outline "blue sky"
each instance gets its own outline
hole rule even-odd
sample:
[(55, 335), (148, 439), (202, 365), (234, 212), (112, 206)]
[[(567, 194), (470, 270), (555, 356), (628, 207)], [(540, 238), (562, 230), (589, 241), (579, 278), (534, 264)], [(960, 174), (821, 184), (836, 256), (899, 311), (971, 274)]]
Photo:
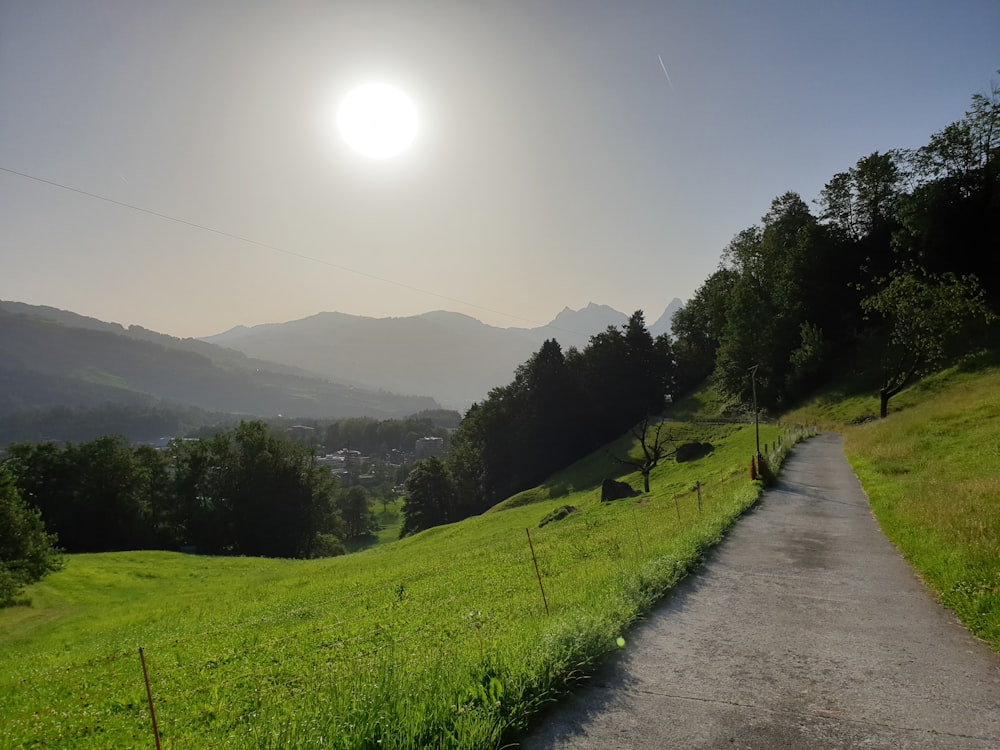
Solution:
[[(735, 233), (759, 221), (773, 198), (791, 189), (811, 203), (827, 180), (872, 151), (917, 146), (965, 112), (974, 93), (986, 90), (1000, 65), (1000, 2), (991, 1), (745, 2), (457, 2), (201, 2), (0, 0), (0, 298), (48, 305), (181, 336), (211, 335), (236, 325), (287, 321), (325, 310), (380, 317), (453, 309), (499, 326), (535, 326), (592, 301), (655, 319), (675, 296), (685, 301), (716, 267), (723, 250)], [(353, 86), (370, 79), (391, 83), (411, 96), (420, 113), (420, 131), (412, 147), (398, 157), (373, 162), (349, 150), (333, 127), (336, 104)]]

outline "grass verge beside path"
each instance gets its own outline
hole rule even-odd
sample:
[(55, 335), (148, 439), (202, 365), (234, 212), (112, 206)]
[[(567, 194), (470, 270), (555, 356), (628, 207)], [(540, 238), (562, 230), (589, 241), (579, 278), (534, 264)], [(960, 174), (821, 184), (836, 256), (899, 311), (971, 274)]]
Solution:
[[(719, 427), (710, 456), (685, 464), (668, 463), (654, 471), (649, 496), (603, 504), (591, 479), (602, 474), (594, 457), (535, 492), (534, 500), (342, 558), (312, 561), (207, 558), (152, 552), (72, 556), (67, 567), (29, 590), (35, 606), (0, 612), (0, 748), (111, 748), (153, 746), (138, 648), (144, 648), (164, 748), (462, 748), (489, 750), (515, 738), (534, 716), (618, 647), (615, 641), (683, 576), (758, 497), (761, 487), (746, 476), (755, 434), (752, 425)], [(549, 513), (567, 504), (577, 509), (558, 521), (538, 526)], [(525, 529), (529, 531), (545, 595), (543, 600)], [(762, 426), (762, 440), (775, 444), (779, 430)], [(701, 482), (701, 512), (693, 487)], [(640, 488), (639, 476), (623, 477)]]
[(933, 397), (886, 420), (848, 430), (845, 450), (871, 501), (872, 510), (886, 534), (919, 573), (974, 634), (986, 641), (994, 650), (1000, 651), (1000, 373), (976, 378), (962, 378), (962, 384), (938, 391)]
[(955, 368), (926, 379), (893, 399), (888, 419), (864, 421), (877, 410), (877, 398), (820, 399), (792, 414), (791, 418), (833, 424), (845, 434), (845, 452), (865, 491), (882, 530), (945, 605), (953, 611), (970, 631), (1000, 653), (1000, 369), (993, 367), (978, 369)]

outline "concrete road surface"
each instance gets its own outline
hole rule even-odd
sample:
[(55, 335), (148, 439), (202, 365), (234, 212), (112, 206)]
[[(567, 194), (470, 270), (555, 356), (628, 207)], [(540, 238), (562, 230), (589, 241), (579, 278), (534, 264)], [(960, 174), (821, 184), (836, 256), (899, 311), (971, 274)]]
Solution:
[(696, 748), (877, 748), (953, 750), (1000, 750), (1000, 657), (975, 638), (940, 604), (880, 532), (861, 488), (844, 457), (840, 437), (823, 434), (797, 446), (782, 473), (781, 481), (708, 557), (708, 562), (630, 634), (622, 655), (565, 703), (540, 720), (535, 732), (521, 743), (528, 750), (658, 750)]

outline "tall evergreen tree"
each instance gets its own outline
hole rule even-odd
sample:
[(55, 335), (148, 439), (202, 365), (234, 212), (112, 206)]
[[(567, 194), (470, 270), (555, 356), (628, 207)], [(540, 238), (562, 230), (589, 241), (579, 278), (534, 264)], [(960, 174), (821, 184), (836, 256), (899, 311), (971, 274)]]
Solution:
[(406, 480), (406, 498), (402, 509), (404, 520), (400, 535), (402, 537), (458, 519), (453, 514), (455, 503), (455, 486), (445, 464), (436, 456), (418, 462)]

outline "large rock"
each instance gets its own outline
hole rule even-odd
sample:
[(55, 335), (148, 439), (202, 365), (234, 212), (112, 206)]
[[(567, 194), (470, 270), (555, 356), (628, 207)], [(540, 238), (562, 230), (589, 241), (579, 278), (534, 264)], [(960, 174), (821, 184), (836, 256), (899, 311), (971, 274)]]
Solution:
[(680, 463), (697, 460), (710, 453), (713, 449), (713, 445), (709, 443), (693, 442), (681, 445), (677, 448), (676, 455), (676, 461)]
[(638, 496), (640, 493), (632, 488), (629, 484), (611, 479), (605, 479), (602, 484), (601, 497), (601, 502), (611, 501), (621, 499)]

